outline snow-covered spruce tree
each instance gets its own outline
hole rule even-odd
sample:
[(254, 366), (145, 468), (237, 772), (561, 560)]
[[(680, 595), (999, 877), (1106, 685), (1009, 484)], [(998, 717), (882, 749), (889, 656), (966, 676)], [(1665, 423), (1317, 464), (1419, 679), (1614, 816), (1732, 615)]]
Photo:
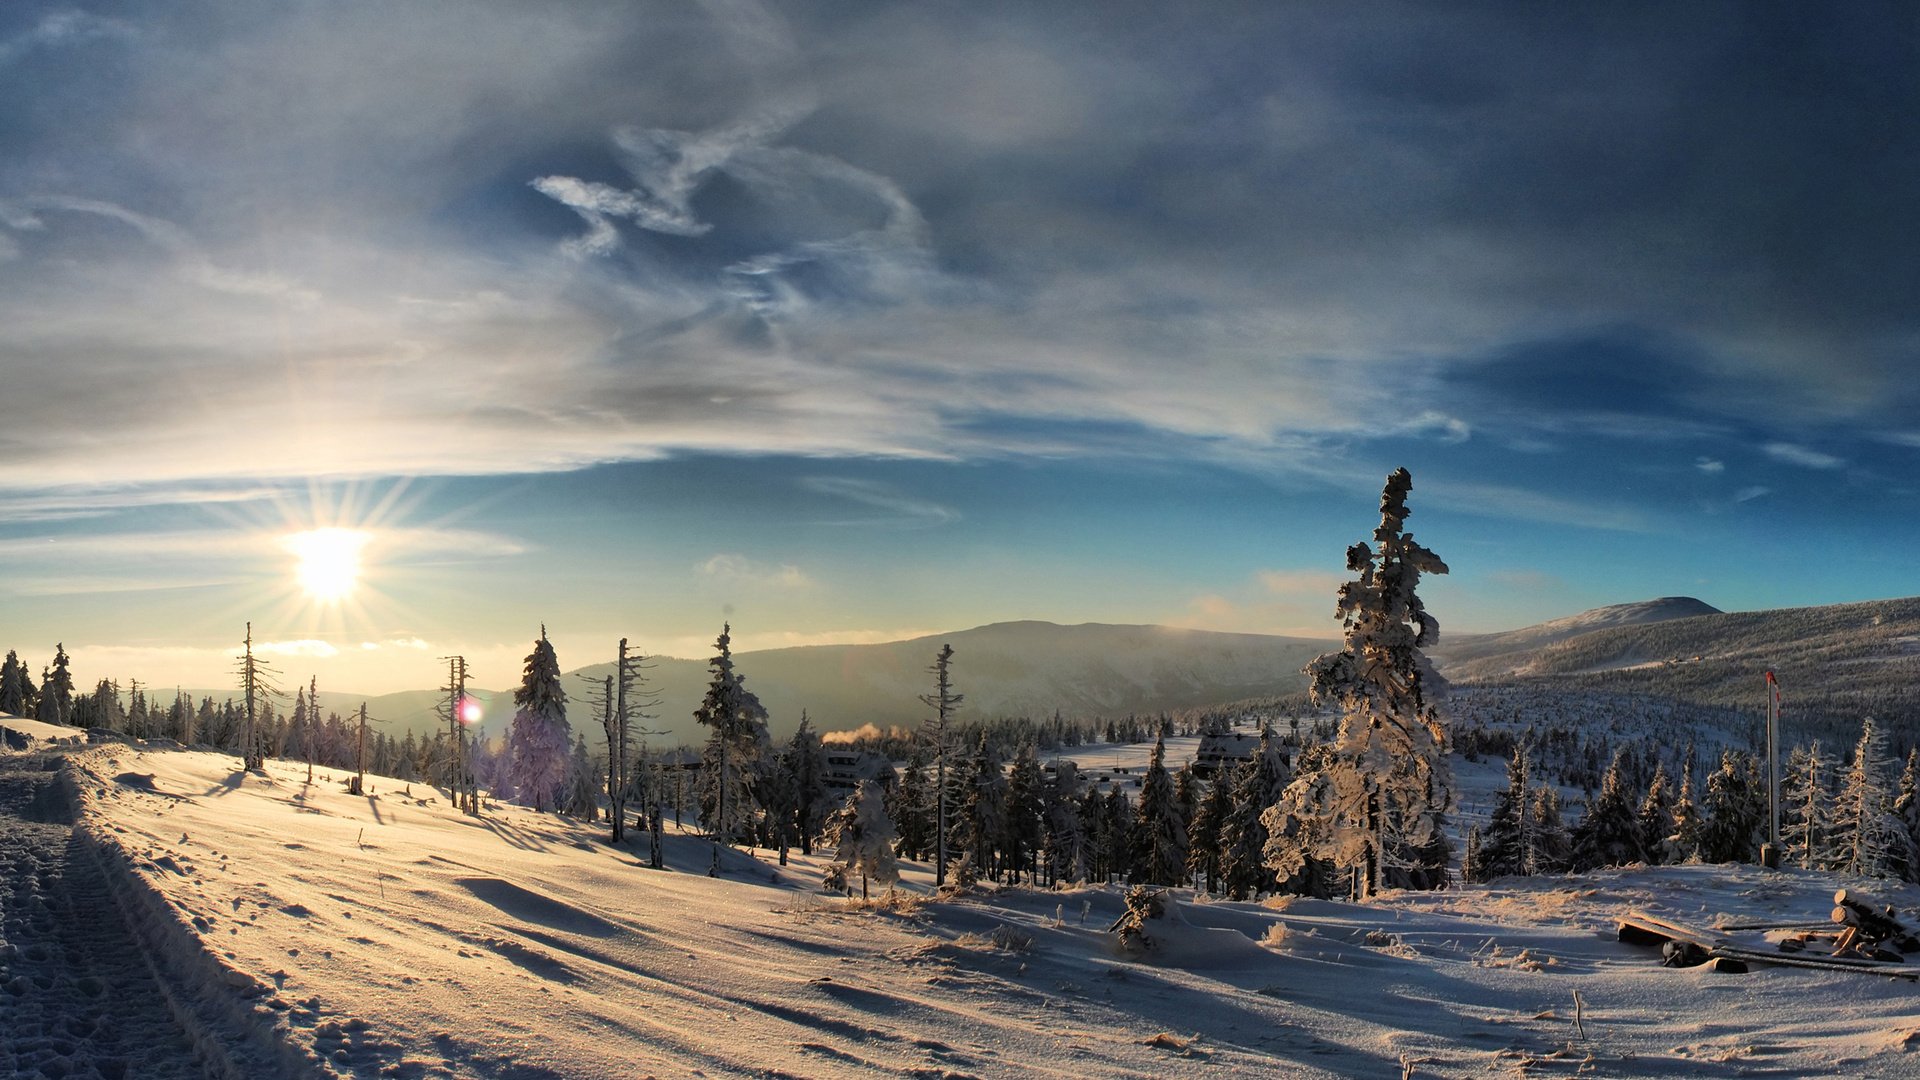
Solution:
[(820, 734), (812, 729), (807, 713), (803, 709), (798, 727), (787, 745), (784, 760), (792, 779), (793, 828), (803, 855), (812, 855), (815, 838), (821, 834), (827, 818), (835, 809), (826, 780), (825, 750)]
[(767, 712), (755, 695), (744, 687), (744, 678), (736, 672), (730, 651), (730, 624), (726, 624), (716, 642), (716, 655), (710, 660), (711, 682), (694, 718), (711, 730), (703, 755), (699, 795), (701, 815), (715, 844), (710, 876), (719, 872), (719, 845), (731, 845), (736, 837), (744, 834), (752, 816), (748, 787), (749, 778), (765, 755), (769, 741), (766, 728)]
[(514, 692), (515, 713), (509, 728), (502, 772), (498, 782), (514, 802), (543, 812), (560, 808), (571, 776), (572, 731), (566, 716), (567, 697), (561, 683), (559, 662), (543, 626), (530, 654), (525, 658), (522, 684)]
[(1810, 870), (1823, 868), (1830, 859), (1829, 840), (1832, 796), (1827, 789), (1829, 766), (1823, 755), (1817, 740), (1810, 746), (1794, 746), (1782, 773), (1780, 794), (1782, 858), (1784, 864)]
[(1234, 899), (1256, 898), (1262, 893), (1275, 891), (1280, 881), (1269, 864), (1273, 826), (1272, 812), (1291, 780), (1287, 761), (1270, 729), (1264, 727), (1251, 757), (1234, 769), (1229, 811), (1221, 825), (1220, 854), (1220, 878), (1225, 894)]
[(1026, 870), (1035, 881), (1038, 876), (1038, 857), (1044, 834), (1044, 780), (1034, 741), (1028, 740), (1021, 746), (1007, 775), (1006, 793), (999, 846), (1012, 883), (1017, 883), (1022, 872)]
[(1626, 750), (1617, 750), (1602, 781), (1600, 790), (1589, 805), (1585, 815), (1572, 832), (1569, 868), (1575, 872), (1645, 861), (1646, 857), (1638, 815), (1629, 797), (1625, 772)]
[(1496, 795), (1487, 827), (1479, 833), (1478, 880), (1485, 881), (1502, 876), (1531, 874), (1536, 863), (1534, 809), (1532, 797), (1531, 766), (1527, 742), (1523, 739), (1515, 743), (1507, 768), (1507, 787)]
[(1127, 881), (1130, 877), (1137, 858), (1132, 846), (1134, 821), (1137, 813), (1131, 800), (1119, 784), (1114, 784), (1101, 802), (1100, 819), (1101, 860), (1111, 880)]
[(1708, 777), (1706, 796), (1702, 808), (1704, 820), (1700, 832), (1700, 853), (1703, 861), (1715, 863), (1735, 862), (1748, 863), (1758, 862), (1760, 844), (1766, 839), (1768, 811), (1767, 793), (1754, 756), (1743, 751), (1725, 750), (1718, 769)]
[(1534, 824), (1531, 874), (1562, 873), (1566, 868), (1571, 848), (1570, 838), (1562, 817), (1559, 790), (1551, 784), (1542, 784), (1533, 790), (1531, 818)]
[(919, 860), (927, 858), (932, 848), (931, 791), (927, 775), (923, 749), (916, 745), (911, 750), (900, 781), (890, 793), (889, 815), (896, 823), (898, 835), (896, 854), (908, 859)]
[(1005, 831), (1007, 782), (997, 748), (983, 731), (973, 755), (964, 762), (960, 773), (963, 783), (957, 815), (952, 823), (954, 834), (949, 843), (949, 849), (959, 851), (968, 865), (969, 875), (975, 879), (981, 876), (1000, 877), (996, 857), (999, 841)]
[(15, 650), (9, 650), (4, 661), (0, 663), (0, 713), (23, 718), (27, 716), (28, 698), (24, 683), (26, 671)]
[(923, 724), (920, 734), (931, 750), (935, 772), (935, 827), (936, 887), (945, 884), (948, 864), (948, 844), (951, 832), (950, 817), (949, 764), (954, 751), (952, 725), (954, 715), (965, 696), (953, 692), (950, 667), (954, 651), (950, 644), (944, 644), (928, 671), (935, 676), (935, 693), (920, 696), (921, 702), (934, 710), (934, 715)]
[[(1672, 832), (1661, 842), (1662, 861), (1667, 864), (1678, 864), (1700, 860), (1701, 834), (1704, 821), (1694, 797), (1693, 770), (1684, 766), (1680, 789), (1671, 807)], [(1691, 762), (1691, 748), (1687, 758)]]
[(73, 680), (69, 668), (69, 656), (65, 653), (63, 643), (56, 644), (56, 653), (51, 672), (42, 679), (39, 720), (65, 725), (71, 723), (73, 707)]
[[(1327, 827), (1306, 829), (1302, 835), (1316, 838), (1314, 851), (1283, 843), (1272, 850), (1270, 865), (1282, 879), (1296, 873), (1309, 857), (1322, 857), (1353, 878), (1353, 894), (1365, 900), (1387, 884), (1390, 869), (1416, 870), (1424, 881), (1444, 881), (1444, 863), (1427, 865), (1444, 850), (1444, 815), (1452, 799), (1446, 735), (1433, 701), (1445, 687), (1421, 650), (1437, 641), (1439, 627), (1416, 593), (1421, 574), (1447, 574), (1446, 563), (1404, 531), (1411, 477), (1404, 467), (1388, 476), (1380, 502), (1381, 522), (1371, 544), (1355, 544), (1347, 553), (1347, 568), (1360, 576), (1340, 587), (1336, 611), (1344, 626), (1345, 649), (1319, 657), (1307, 667), (1313, 701), (1338, 703), (1343, 715), (1327, 769), (1297, 778), (1288, 788), (1278, 813), (1321, 820)], [(1287, 828), (1269, 828), (1270, 833), (1286, 835)]]
[(1069, 759), (1060, 759), (1051, 775), (1044, 780), (1043, 809), (1045, 828), (1042, 844), (1042, 857), (1047, 873), (1046, 885), (1087, 880), (1091, 873), (1091, 847), (1080, 810), (1083, 785), (1075, 762)]
[(1844, 775), (1835, 803), (1833, 834), (1839, 860), (1835, 869), (1861, 876), (1893, 876), (1901, 865), (1907, 830), (1891, 810), (1895, 794), (1885, 734), (1871, 715), (1863, 720), (1861, 738), (1855, 749), (1854, 760)]
[(861, 894), (863, 901), (869, 897), (869, 880), (888, 886), (898, 880), (899, 874), (894, 852), (895, 827), (886, 814), (884, 792), (875, 780), (862, 780), (847, 804), (829, 818), (825, 831), (826, 840), (837, 847), (828, 871), (828, 881), (843, 883), (855, 872), (861, 876)]
[(589, 754), (583, 733), (576, 735), (570, 761), (570, 775), (562, 811), (568, 816), (587, 823), (596, 822), (599, 816), (598, 798), (600, 786), (599, 771)]
[(1136, 836), (1133, 846), (1140, 856), (1132, 880), (1139, 884), (1171, 886), (1185, 884), (1188, 847), (1187, 823), (1180, 812), (1171, 775), (1164, 765), (1164, 738), (1157, 738), (1144, 779), (1135, 826)]
[(1216, 892), (1220, 883), (1222, 834), (1225, 821), (1231, 810), (1231, 770), (1223, 768), (1217, 770), (1197, 806), (1189, 828), (1189, 852), (1187, 872), (1201, 881), (1200, 887), (1210, 894)]
[(1637, 811), (1640, 842), (1650, 864), (1657, 865), (1664, 861), (1664, 840), (1674, 832), (1673, 799), (1670, 782), (1663, 763), (1657, 763), (1646, 793)]
[(1901, 822), (1906, 833), (1908, 858), (1904, 867), (1904, 879), (1911, 882), (1920, 882), (1920, 746), (1909, 751), (1900, 779), (1893, 807), (1894, 814)]

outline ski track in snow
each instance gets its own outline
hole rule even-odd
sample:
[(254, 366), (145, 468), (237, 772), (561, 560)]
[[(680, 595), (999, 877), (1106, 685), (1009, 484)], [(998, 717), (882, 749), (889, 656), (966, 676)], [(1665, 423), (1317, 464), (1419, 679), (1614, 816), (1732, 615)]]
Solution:
[[(349, 797), (335, 774), (271, 761), (266, 776), (242, 773), (220, 753), (105, 745), (67, 756), (83, 826), (103, 857), (45, 818), (66, 812), (38, 758), (3, 756), (8, 829), (4, 935), (22, 951), (5, 953), (6, 1064), (18, 1075), (188, 1076), (203, 1073), (157, 1003), (159, 995), (106, 894), (101, 865), (143, 887), (205, 964), (170, 964), (173, 996), (225, 995), (254, 1036), (282, 1047), (286, 1074), (347, 1077), (929, 1077), (1339, 1077), (1620, 1076), (1920, 1077), (1920, 1023), (1913, 984), (1823, 971), (1763, 967), (1745, 976), (1660, 968), (1656, 952), (1614, 941), (1614, 920), (1631, 908), (1706, 927), (1719, 916), (1820, 918), (1837, 881), (1825, 875), (1700, 865), (1506, 881), (1454, 892), (1390, 895), (1373, 905), (1298, 899), (1262, 903), (1181, 902), (1186, 925), (1160, 930), (1159, 952), (1137, 959), (1114, 955), (1105, 930), (1123, 910), (1119, 888), (987, 889), (962, 900), (932, 901), (925, 867), (907, 866), (908, 903), (863, 911), (818, 890), (823, 857), (729, 853), (723, 877), (707, 878), (708, 845), (669, 826), (666, 873), (646, 869), (633, 847), (608, 847), (601, 828), (505, 806), (466, 818), (430, 788), (375, 778), (371, 796)], [(90, 978), (110, 987), (112, 1022), (79, 1039)], [(1910, 910), (1920, 889), (1847, 882)]]
[(0, 757), (0, 1074), (18, 1077), (100, 1077), (112, 1080), (187, 1078), (204, 1076), (203, 1067), (164, 1005), (162, 993), (113, 900), (104, 871), (74, 835), (70, 800), (59, 784), (57, 757)]

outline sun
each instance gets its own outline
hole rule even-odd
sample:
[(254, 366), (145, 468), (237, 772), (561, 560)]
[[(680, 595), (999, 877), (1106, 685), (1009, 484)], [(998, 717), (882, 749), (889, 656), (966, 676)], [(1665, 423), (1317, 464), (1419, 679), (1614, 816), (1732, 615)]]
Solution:
[(297, 558), (295, 574), (301, 588), (310, 599), (323, 604), (339, 604), (353, 593), (361, 574), (361, 552), (372, 535), (362, 530), (328, 527), (296, 533), (285, 538), (284, 544)]

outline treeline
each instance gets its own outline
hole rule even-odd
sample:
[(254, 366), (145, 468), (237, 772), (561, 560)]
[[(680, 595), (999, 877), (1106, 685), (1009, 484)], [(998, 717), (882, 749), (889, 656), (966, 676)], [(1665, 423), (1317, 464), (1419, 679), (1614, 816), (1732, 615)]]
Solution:
[[(1508, 787), (1496, 797), (1488, 826), (1468, 829), (1461, 875), (1471, 883), (1504, 876), (1581, 871), (1633, 864), (1759, 862), (1772, 829), (1769, 784), (1763, 759), (1747, 749), (1723, 749), (1713, 771), (1699, 778), (1694, 748), (1689, 744), (1675, 777), (1657, 755), (1638, 753), (1631, 743), (1619, 747), (1579, 822), (1570, 829), (1564, 824), (1558, 789), (1535, 771), (1530, 741), (1516, 743), (1508, 762)], [(1795, 746), (1783, 764), (1780, 789), (1779, 859), (1783, 865), (1920, 882), (1920, 749), (1894, 754), (1879, 723), (1868, 717), (1848, 762), (1830, 760), (1817, 743)]]

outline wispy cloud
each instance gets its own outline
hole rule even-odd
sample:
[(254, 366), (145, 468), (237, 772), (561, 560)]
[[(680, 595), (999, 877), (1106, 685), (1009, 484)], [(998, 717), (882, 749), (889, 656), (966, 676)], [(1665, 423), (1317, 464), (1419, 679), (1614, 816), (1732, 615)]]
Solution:
[(1810, 469), (1829, 470), (1839, 469), (1846, 465), (1846, 461), (1842, 458), (1797, 444), (1782, 442), (1770, 442), (1761, 447), (1767, 456), (1777, 461)]
[(915, 529), (941, 526), (960, 520), (959, 512), (938, 502), (907, 494), (885, 483), (845, 477), (815, 476), (801, 479), (802, 488), (849, 501), (878, 512), (855, 518), (835, 518), (820, 523), (836, 526)]
[(105, 40), (129, 40), (136, 36), (133, 27), (128, 23), (95, 15), (75, 8), (49, 12), (30, 28), (14, 36), (0, 41), (0, 68), (9, 65), (35, 49), (79, 46)]
[(1701, 472), (1711, 475), (1717, 475), (1723, 473), (1726, 467), (1723, 461), (1704, 456), (1695, 459), (1694, 467)]

